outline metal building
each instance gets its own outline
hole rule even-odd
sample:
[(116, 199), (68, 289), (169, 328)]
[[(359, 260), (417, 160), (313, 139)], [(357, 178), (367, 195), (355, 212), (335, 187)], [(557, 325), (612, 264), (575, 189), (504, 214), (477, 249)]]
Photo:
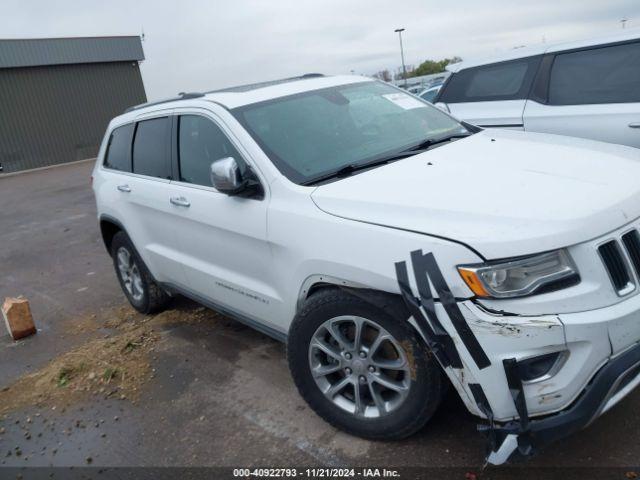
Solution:
[(140, 38), (136, 36), (123, 37), (102, 37), (0, 40), (0, 174), (35, 168), (95, 157), (107, 125), (111, 118), (121, 113), (130, 106), (147, 101), (139, 67), (144, 55)]

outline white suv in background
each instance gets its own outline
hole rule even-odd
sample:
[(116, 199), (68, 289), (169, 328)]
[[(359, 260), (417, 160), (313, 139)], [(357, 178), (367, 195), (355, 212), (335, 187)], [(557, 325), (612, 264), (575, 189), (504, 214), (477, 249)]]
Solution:
[(640, 147), (640, 29), (595, 39), (554, 45), (543, 44), (532, 47), (515, 49), (499, 56), (478, 61), (466, 61), (446, 67), (452, 73), (435, 100), (456, 117), (482, 127), (498, 127), (581, 137), (636, 147)]
[(361, 77), (309, 75), (285, 80), (181, 97), (136, 107), (110, 122), (93, 174), (100, 228), (125, 295), (137, 310), (148, 313), (165, 307), (171, 295), (181, 294), (227, 314), (287, 343), (288, 364), (300, 393), (321, 418), (350, 433), (372, 439), (407, 437), (422, 427), (436, 411), (448, 382), (453, 386), (471, 413), (485, 420), (491, 444), (490, 462), (501, 463), (516, 455), (525, 455), (586, 425), (629, 393), (640, 381), (640, 161), (637, 149), (571, 138), (501, 130), (486, 131), (459, 122), (428, 103), (387, 84)]

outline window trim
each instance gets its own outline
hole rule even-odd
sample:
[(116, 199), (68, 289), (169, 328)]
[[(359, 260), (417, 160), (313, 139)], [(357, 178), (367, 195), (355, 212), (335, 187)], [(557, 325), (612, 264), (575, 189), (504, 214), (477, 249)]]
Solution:
[(268, 191), (265, 186), (267, 183), (259, 169), (255, 167), (255, 162), (249, 161), (249, 156), (240, 143), (236, 141), (230, 133), (230, 129), (212, 113), (207, 110), (202, 110), (198, 108), (193, 108), (185, 107), (180, 109), (176, 109), (172, 114), (171, 151), (171, 162), (174, 173), (174, 179), (170, 182), (176, 185), (215, 193), (220, 195), (229, 196), (225, 193), (221, 192), (214, 187), (186, 182), (180, 181), (180, 166), (179, 143), (178, 139), (179, 131), (179, 117), (185, 115), (200, 116), (213, 123), (222, 133), (236, 150), (240, 156), (240, 160), (244, 162), (251, 170), (260, 184), (261, 188), (264, 193), (261, 197), (241, 197), (248, 199), (261, 201), (265, 199)]

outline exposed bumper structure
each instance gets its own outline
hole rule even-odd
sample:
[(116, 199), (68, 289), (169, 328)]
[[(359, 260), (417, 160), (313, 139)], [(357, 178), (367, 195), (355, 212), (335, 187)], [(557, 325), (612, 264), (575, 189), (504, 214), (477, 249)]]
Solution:
[(569, 408), (548, 417), (529, 419), (522, 391), (522, 384), (517, 377), (516, 364), (505, 362), (505, 369), (515, 404), (519, 411), (520, 420), (497, 425), (481, 426), (489, 436), (491, 451), (487, 459), (489, 463), (497, 465), (522, 457), (530, 456), (541, 448), (586, 427), (596, 418), (618, 402), (640, 383), (640, 344), (637, 344), (612, 359), (598, 371), (592, 380)]
[[(640, 383), (640, 294), (608, 307), (569, 314), (532, 316), (489, 310), (470, 300), (458, 300), (453, 297), (432, 254), (414, 250), (410, 255), (419, 296), (414, 295), (405, 261), (396, 263), (398, 281), (403, 298), (416, 327), (447, 374), (471, 413), (488, 421), (478, 428), (487, 434), (490, 449), (487, 461), (496, 465), (532, 455), (545, 446), (583, 428), (618, 402)], [(555, 363), (542, 363), (540, 368), (531, 370), (531, 365), (542, 358), (564, 359)], [(431, 284), (438, 295), (439, 301), (434, 301)]]

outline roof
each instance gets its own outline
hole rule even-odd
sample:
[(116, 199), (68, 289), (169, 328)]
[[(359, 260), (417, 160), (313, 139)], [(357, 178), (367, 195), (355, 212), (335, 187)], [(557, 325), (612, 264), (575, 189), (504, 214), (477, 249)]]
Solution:
[(0, 39), (0, 68), (11, 68), (71, 64), (96, 63), (126, 61), (142, 61), (144, 57), (140, 36), (120, 36), (118, 37), (84, 37), (62, 38), (20, 39)]
[(206, 99), (218, 102), (230, 109), (242, 106), (309, 91), (360, 82), (373, 81), (372, 78), (354, 75), (319, 76), (314, 75), (312, 76), (303, 76), (276, 82), (267, 82), (266, 86), (242, 91), (228, 89), (220, 91), (208, 92), (205, 97)]
[(169, 109), (185, 105), (185, 100), (198, 101), (213, 101), (230, 109), (299, 93), (337, 86), (370, 81), (375, 81), (368, 77), (352, 75), (327, 76), (316, 74), (308, 74), (301, 76), (237, 87), (232, 87), (200, 94), (196, 93), (187, 93), (177, 97), (143, 104), (128, 109), (122, 119), (128, 122), (130, 119), (129, 114), (134, 116), (156, 110), (158, 106), (163, 109)]
[(640, 39), (640, 28), (626, 29), (614, 34), (604, 35), (576, 41), (548, 44), (543, 43), (531, 46), (513, 49), (493, 56), (451, 64), (446, 67), (447, 70), (453, 73), (469, 68), (479, 66), (511, 60), (562, 51), (588, 47), (632, 40)]

